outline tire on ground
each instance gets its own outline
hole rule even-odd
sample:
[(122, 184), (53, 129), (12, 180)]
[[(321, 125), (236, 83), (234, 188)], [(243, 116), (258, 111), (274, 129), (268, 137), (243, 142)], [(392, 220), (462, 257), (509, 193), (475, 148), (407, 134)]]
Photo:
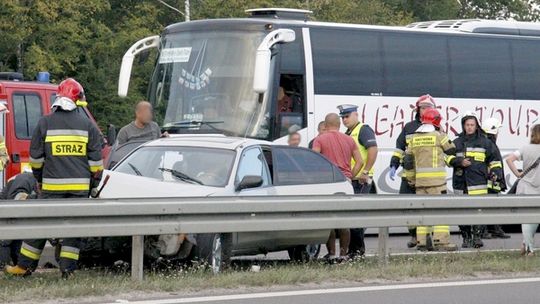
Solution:
[(191, 256), (193, 257), (193, 260), (201, 262), (207, 265), (211, 268), (214, 273), (218, 273), (230, 266), (232, 254), (232, 235), (229, 233), (217, 233), (213, 234), (199, 234), (195, 236), (197, 245), (193, 247)]

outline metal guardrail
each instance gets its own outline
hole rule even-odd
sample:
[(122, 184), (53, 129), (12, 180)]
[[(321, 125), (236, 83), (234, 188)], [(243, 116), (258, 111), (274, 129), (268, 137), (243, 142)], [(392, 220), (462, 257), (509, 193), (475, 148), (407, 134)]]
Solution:
[(312, 196), (221, 197), (149, 198), (94, 200), (71, 200), (53, 201), (49, 200), (5, 201), (0, 204), (0, 239), (59, 238), (72, 237), (133, 236), (132, 275), (134, 279), (142, 279), (143, 235), (186, 233), (247, 232), (310, 230), (358, 227), (379, 228), (379, 256), (384, 262), (388, 256), (388, 227), (394, 227), (443, 224), (450, 225), (538, 223), (540, 219), (540, 196), (437, 196), (393, 195), (365, 196)]

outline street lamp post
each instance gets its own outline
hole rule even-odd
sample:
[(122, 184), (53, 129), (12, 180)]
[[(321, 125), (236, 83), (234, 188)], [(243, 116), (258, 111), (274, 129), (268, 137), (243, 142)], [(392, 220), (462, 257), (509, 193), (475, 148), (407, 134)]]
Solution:
[(185, 20), (186, 22), (190, 21), (190, 2), (189, 0), (185, 0), (185, 6), (184, 4), (185, 10)]
[(170, 5), (166, 2), (162, 0), (156, 0), (159, 2), (169, 8), (175, 11), (184, 16), (186, 22), (189, 21), (190, 21), (190, 2), (189, 0), (185, 0), (184, 3), (184, 8), (185, 12), (183, 12), (180, 10)]

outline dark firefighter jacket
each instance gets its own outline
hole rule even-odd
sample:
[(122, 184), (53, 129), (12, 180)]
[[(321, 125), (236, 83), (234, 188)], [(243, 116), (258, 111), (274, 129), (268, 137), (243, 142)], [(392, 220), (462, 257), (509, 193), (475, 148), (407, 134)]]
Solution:
[(25, 172), (17, 175), (8, 180), (7, 184), (2, 190), (0, 194), (0, 199), (5, 200), (14, 199), (18, 199), (21, 194), (27, 195), (23, 198), (35, 198), (37, 191), (37, 182), (32, 173)]
[[(498, 177), (502, 176), (502, 161), (495, 145), (485, 135), (479, 128), (476, 133), (471, 135), (466, 135), (463, 131), (454, 141), (456, 148), (456, 155), (447, 157), (447, 164), (453, 167), (453, 189), (460, 190), (471, 195), (480, 195), (488, 193), (488, 179), (493, 175)], [(471, 160), (471, 165), (463, 168), (462, 163), (465, 158)]]
[(396, 141), (396, 148), (391, 158), (390, 167), (394, 167), (394, 168), (398, 169), (402, 163), (405, 152), (407, 149), (407, 137), (412, 134), (416, 132), (416, 131), (422, 124), (420, 121), (419, 115), (417, 114), (414, 120), (405, 124), (405, 125), (402, 131), (399, 135)]
[(103, 169), (101, 150), (102, 141), (100, 132), (92, 121), (78, 111), (66, 111), (56, 106), (54, 112), (40, 119), (32, 137), (30, 151), (30, 163), (37, 181), (41, 183), (43, 192), (62, 193), (75, 193), (88, 192), (90, 188), (91, 178)]

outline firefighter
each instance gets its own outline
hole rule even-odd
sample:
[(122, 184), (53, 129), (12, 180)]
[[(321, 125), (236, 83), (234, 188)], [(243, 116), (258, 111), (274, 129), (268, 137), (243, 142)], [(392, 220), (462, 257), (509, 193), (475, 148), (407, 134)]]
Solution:
[[(407, 147), (407, 137), (415, 132), (422, 124), (420, 118), (423, 113), (426, 109), (433, 108), (436, 106), (435, 101), (428, 93), (418, 98), (416, 105), (416, 112), (414, 120), (406, 124), (396, 140), (396, 149), (391, 157), (389, 178), (395, 181), (396, 172), (402, 164), (402, 160)], [(399, 194), (415, 194), (415, 189), (408, 182), (405, 176), (401, 176), (401, 182), (399, 192)], [(416, 232), (416, 227), (409, 227), (409, 232), (412, 239), (407, 243), (407, 247), (412, 248), (417, 245)]]
[[(0, 135), (0, 172), (4, 170), (9, 162), (9, 155), (6, 146), (4, 137)], [(10, 113), (5, 104), (4, 103), (0, 103), (0, 113)]]
[[(375, 186), (373, 182), (374, 166), (378, 153), (378, 149), (375, 134), (372, 128), (368, 125), (360, 122), (359, 119), (356, 105), (338, 105), (339, 114), (343, 123), (347, 128), (346, 134), (352, 137), (359, 150), (364, 162), (360, 172), (357, 176), (352, 178), (352, 183), (355, 194), (368, 194)], [(349, 256), (352, 258), (365, 255), (364, 228), (351, 228), (351, 239), (349, 245)], [(351, 159), (351, 169), (355, 164), (354, 159)]]
[[(498, 118), (491, 117), (482, 122), (482, 128), (486, 135), (492, 142), (495, 146), (498, 157), (502, 160), (502, 156), (498, 147), (496, 143), (499, 131), (502, 126), (501, 122)], [(502, 164), (501, 173), (494, 181), (491, 177), (488, 181), (488, 194), (499, 194), (507, 190), (507, 186), (505, 178), (504, 168), (504, 164)], [(511, 237), (511, 236), (505, 233), (500, 225), (488, 225), (485, 228), (485, 232), (481, 238), (494, 238), (507, 239)]]
[[(446, 170), (445, 157), (448, 155), (455, 155), (456, 148), (445, 133), (440, 132), (441, 114), (435, 109), (426, 109), (421, 116), (421, 121), (422, 125), (410, 136), (403, 162), (403, 166), (408, 183), (414, 188), (417, 195), (438, 195), (447, 193), (446, 180)], [(450, 233), (448, 225), (440, 225), (434, 227), (433, 232), (431, 227), (423, 226), (417, 227), (418, 250), (435, 250), (433, 249), (453, 251), (457, 249), (457, 245), (450, 243)]]
[[(452, 180), (453, 187), (455, 194), (480, 195), (484, 195), (488, 194), (488, 180), (497, 181), (502, 175), (502, 165), (501, 158), (494, 144), (485, 135), (481, 129), (478, 118), (474, 112), (467, 111), (462, 117), (461, 122), (463, 130), (454, 141), (456, 148), (456, 155), (448, 157), (447, 161), (448, 165), (454, 168)], [(483, 247), (483, 243), (481, 239), (481, 226), (477, 225), (471, 226), (460, 226), (463, 239), (463, 248), (479, 248)]]
[[(37, 182), (32, 173), (30, 172), (25, 172), (10, 178), (0, 194), (0, 200), (24, 200), (32, 198), (37, 198)], [(18, 254), (22, 241), (14, 240), (0, 240), (0, 265), (17, 264)]]
[[(57, 96), (52, 106), (52, 113), (40, 119), (34, 131), (30, 148), (30, 163), (34, 175), (40, 186), (40, 197), (46, 199), (81, 198), (88, 198), (90, 191), (97, 188), (103, 167), (101, 155), (101, 146), (102, 142), (100, 132), (94, 124), (77, 110), (77, 104), (84, 104), (85, 97), (83, 88), (75, 79), (69, 78), (59, 84)], [(21, 276), (29, 275), (38, 262), (46, 240), (25, 240), (22, 244), (17, 266), (6, 266), (6, 273)], [(59, 255), (59, 264), (63, 279), (68, 277), (76, 270), (81, 239), (77, 238), (62, 239)]]

